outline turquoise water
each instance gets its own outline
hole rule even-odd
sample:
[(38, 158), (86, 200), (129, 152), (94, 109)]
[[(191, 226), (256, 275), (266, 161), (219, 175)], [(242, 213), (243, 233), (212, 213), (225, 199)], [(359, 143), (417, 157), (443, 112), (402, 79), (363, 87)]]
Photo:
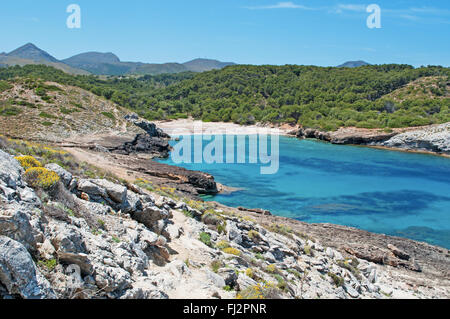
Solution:
[[(252, 164), (178, 164), (188, 169), (202, 171), (212, 174), (218, 183), (243, 189), (228, 195), (218, 195), (204, 199), (217, 201), (230, 206), (240, 206), (270, 210), (273, 214), (292, 218), (311, 223), (331, 223), (349, 226), (373, 232), (409, 238), (445, 247), (450, 249), (450, 159), (429, 155), (405, 153), (352, 146), (341, 146), (315, 141), (280, 137), (280, 169), (276, 175), (260, 175), (260, 165)], [(174, 165), (171, 159), (160, 161)]]

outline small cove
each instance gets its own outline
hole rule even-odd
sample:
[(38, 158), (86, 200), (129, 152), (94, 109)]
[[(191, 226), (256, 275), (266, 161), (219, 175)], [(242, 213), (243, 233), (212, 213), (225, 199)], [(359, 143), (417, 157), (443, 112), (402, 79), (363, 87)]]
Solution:
[[(241, 189), (236, 192), (205, 197), (205, 200), (214, 200), (229, 206), (240, 206), (270, 210), (273, 214), (312, 223), (331, 223), (354, 227), (373, 232), (413, 239), (444, 247), (450, 248), (450, 159), (431, 155), (399, 152), (361, 147), (336, 145), (312, 140), (300, 140), (282, 136), (280, 140), (280, 169), (276, 175), (260, 175), (260, 165), (248, 164), (174, 164), (171, 158), (159, 161), (171, 165), (175, 165), (212, 174), (218, 183)], [(227, 142), (224, 137), (224, 148)], [(210, 141), (204, 141), (205, 146)]]

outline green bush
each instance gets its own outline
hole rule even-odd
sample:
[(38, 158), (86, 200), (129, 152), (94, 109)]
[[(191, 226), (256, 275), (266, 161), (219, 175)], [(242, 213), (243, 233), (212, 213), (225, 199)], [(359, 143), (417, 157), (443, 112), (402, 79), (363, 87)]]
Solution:
[(203, 232), (199, 234), (199, 240), (206, 245), (210, 247), (212, 246), (211, 237), (211, 235), (209, 233)]

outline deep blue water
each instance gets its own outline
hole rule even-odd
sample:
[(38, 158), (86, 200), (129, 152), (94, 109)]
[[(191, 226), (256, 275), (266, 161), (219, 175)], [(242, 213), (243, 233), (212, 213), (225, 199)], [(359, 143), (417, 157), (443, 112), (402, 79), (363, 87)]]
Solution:
[[(218, 183), (243, 189), (228, 195), (218, 195), (204, 200), (214, 200), (230, 206), (242, 206), (250, 208), (261, 208), (269, 210), (274, 214), (312, 223), (330, 223), (350, 226), (373, 232), (409, 238), (445, 247), (450, 249), (450, 159), (429, 155), (406, 153), (351, 146), (341, 146), (315, 141), (280, 137), (280, 169), (276, 175), (260, 175), (260, 164), (176, 164), (188, 169), (202, 171), (212, 174)], [(174, 165), (172, 158), (161, 162)]]

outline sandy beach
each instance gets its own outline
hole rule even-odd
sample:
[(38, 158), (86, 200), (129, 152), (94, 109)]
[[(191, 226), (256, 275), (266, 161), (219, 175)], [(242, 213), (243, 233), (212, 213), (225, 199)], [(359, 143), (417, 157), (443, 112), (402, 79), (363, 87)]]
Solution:
[(288, 136), (290, 131), (291, 132), (297, 128), (289, 125), (275, 126), (270, 126), (256, 125), (244, 126), (232, 123), (220, 122), (206, 122), (190, 119), (178, 119), (180, 120), (164, 121), (155, 121), (156, 126), (168, 134), (173, 136), (180, 135), (196, 135), (200, 134), (205, 135), (214, 135), (218, 134), (229, 135), (251, 135), (256, 134), (279, 135)]

